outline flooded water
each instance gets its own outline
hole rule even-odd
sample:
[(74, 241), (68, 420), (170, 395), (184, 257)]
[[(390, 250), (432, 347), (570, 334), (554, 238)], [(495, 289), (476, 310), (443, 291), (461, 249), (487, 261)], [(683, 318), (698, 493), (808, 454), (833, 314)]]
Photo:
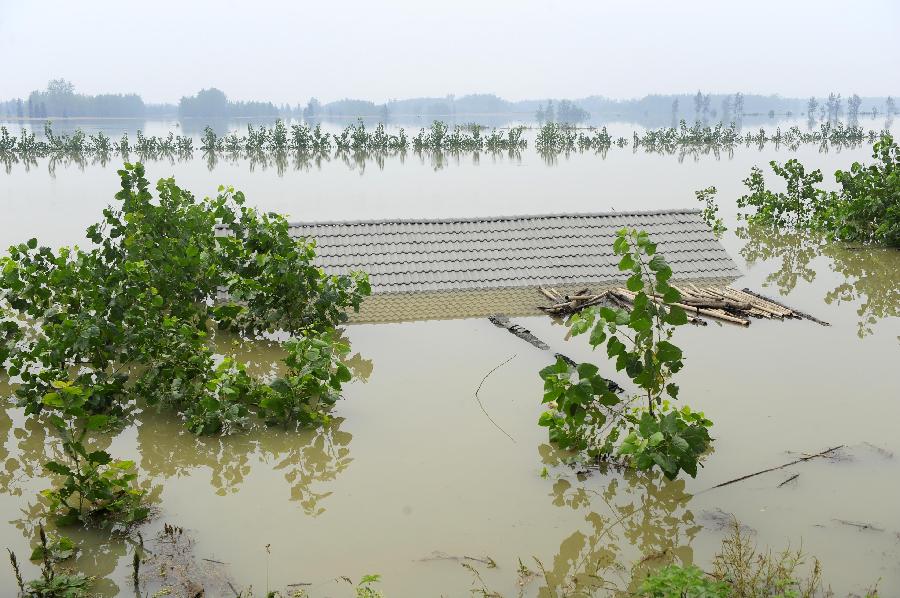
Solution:
[[(413, 155), (360, 165), (329, 161), (301, 169), (250, 168), (246, 162), (158, 162), (146, 164), (149, 178), (171, 176), (196, 194), (212, 194), (221, 182), (243, 190), (251, 204), (301, 220), (475, 216), (698, 207), (693, 191), (715, 184), (729, 231), (722, 242), (745, 274), (734, 286), (753, 288), (831, 323), (755, 321), (748, 329), (716, 324), (679, 329), (677, 339), (687, 358), (679, 379), (682, 397), (714, 420), (714, 448), (696, 479), (674, 481), (610, 471), (577, 476), (547, 443), (545, 430), (537, 426), (542, 385), (537, 373), (552, 357), (480, 317), (347, 327), (357, 379), (347, 386), (331, 426), (313, 431), (256, 430), (223, 438), (195, 438), (167, 414), (146, 413), (109, 443), (114, 455), (135, 459), (160, 512), (143, 529), (149, 539), (167, 522), (184, 527), (195, 540), (195, 554), (226, 571), (238, 587), (275, 588), (300, 583), (314, 596), (351, 594), (351, 587), (335, 578), (379, 573), (386, 596), (467, 596), (474, 576), (462, 563), (476, 567), (489, 588), (509, 597), (519, 594), (518, 559), (536, 571), (535, 556), (548, 571), (524, 585), (524, 595), (560, 596), (567, 584), (599, 569), (606, 580), (626, 588), (633, 567), (645, 568), (673, 558), (708, 568), (731, 514), (756, 532), (755, 542), (777, 548), (799, 545), (822, 560), (825, 579), (839, 595), (877, 583), (886, 597), (900, 593), (900, 399), (900, 251), (832, 246), (807, 237), (738, 230), (735, 201), (751, 166), (795, 156), (826, 174), (870, 155), (866, 147), (823, 153), (809, 145), (795, 152), (770, 146), (762, 151), (738, 147), (733, 154), (683, 159), (611, 147), (605, 158), (590, 153), (561, 156), (550, 165), (530, 147), (516, 157), (461, 156), (439, 163)], [(57, 166), (52, 176), (42, 161), (27, 170), (19, 164), (0, 176), (0, 246), (36, 236), (47, 245), (83, 243), (83, 232), (117, 191), (116, 165)], [(3, 545), (27, 556), (40, 510), (34, 495), (49, 484), (40, 471), (49, 446), (43, 430), (12, 409), (0, 413), (0, 507)], [(84, 531), (74, 535), (85, 547), (75, 567), (104, 578), (103, 595), (130, 595), (131, 547), (123, 540)], [(564, 328), (546, 317), (513, 318), (560, 353), (611, 367), (580, 338), (567, 340)], [(817, 459), (713, 490), (719, 483), (842, 444), (838, 459)], [(269, 348), (257, 347), (248, 355), (263, 364), (278, 358)], [(0, 566), (0, 594), (13, 588), (12, 571)], [(474, 395), (481, 383), (478, 398), (502, 432), (485, 416)], [(167, 130), (157, 123), (147, 133)]]

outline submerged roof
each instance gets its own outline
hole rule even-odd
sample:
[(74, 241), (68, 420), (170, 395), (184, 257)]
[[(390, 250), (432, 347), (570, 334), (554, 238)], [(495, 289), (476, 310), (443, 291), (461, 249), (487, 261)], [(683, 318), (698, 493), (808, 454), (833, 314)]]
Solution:
[(604, 285), (621, 284), (626, 277), (617, 267), (619, 259), (611, 250), (617, 231), (624, 227), (646, 231), (671, 266), (675, 280), (715, 283), (731, 281), (742, 275), (703, 219), (700, 210), (670, 210), (666, 211), (583, 214), (565, 214), (433, 220), (396, 220), (298, 223), (290, 225), (292, 234), (298, 237), (315, 238), (317, 245), (317, 264), (334, 275), (360, 269), (369, 274), (374, 294), (495, 289), (544, 285), (594, 284)]

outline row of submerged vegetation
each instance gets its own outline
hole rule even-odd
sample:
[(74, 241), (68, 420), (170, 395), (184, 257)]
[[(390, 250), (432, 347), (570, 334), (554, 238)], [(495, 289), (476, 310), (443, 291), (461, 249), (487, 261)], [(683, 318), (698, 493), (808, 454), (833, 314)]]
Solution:
[(604, 126), (600, 129), (580, 129), (563, 124), (549, 123), (540, 128), (535, 143), (538, 150), (547, 153), (582, 151), (604, 151), (614, 146), (621, 147), (631, 146), (636, 152), (639, 148), (649, 153), (674, 154), (684, 150), (730, 150), (740, 146), (763, 148), (768, 143), (795, 149), (802, 145), (837, 146), (854, 146), (866, 141), (873, 142), (880, 133), (873, 130), (867, 131), (860, 127), (828, 122), (821, 124), (818, 129), (804, 131), (795, 125), (783, 131), (779, 126), (772, 134), (761, 127), (758, 131), (742, 133), (734, 123), (727, 126), (720, 123), (713, 126), (705, 125), (698, 122), (690, 127), (683, 119), (677, 126), (646, 130), (641, 134), (633, 131), (631, 141), (623, 137), (613, 138)]
[[(130, 160), (133, 154), (139, 161), (192, 159), (197, 151), (213, 166), (219, 158), (279, 161), (289, 156), (310, 159), (330, 159), (345, 156), (370, 156), (376, 158), (413, 152), (417, 154), (507, 154), (515, 156), (527, 147), (526, 128), (491, 129), (475, 124), (451, 127), (440, 120), (410, 136), (402, 127), (391, 133), (382, 123), (370, 129), (361, 120), (337, 133), (325, 132), (319, 123), (314, 126), (302, 123), (288, 125), (278, 119), (272, 127), (248, 125), (245, 136), (234, 132), (220, 136), (208, 126), (198, 139), (188, 135), (147, 136), (138, 130), (133, 140), (126, 131), (117, 141), (101, 132), (90, 134), (77, 130), (70, 134), (56, 134), (49, 122), (45, 122), (43, 139), (25, 128), (16, 136), (0, 126), (0, 159), (8, 171), (16, 162), (32, 165), (42, 158), (83, 162), (88, 159), (104, 164), (114, 157)], [(630, 138), (613, 137), (606, 128), (580, 129), (570, 125), (549, 122), (539, 128), (534, 143), (538, 152), (547, 159), (574, 152), (593, 152), (604, 156), (612, 148), (632, 147), (634, 151), (672, 155), (730, 152), (740, 146), (762, 148), (769, 144), (795, 149), (802, 145), (814, 144), (820, 147), (853, 147), (865, 142), (874, 142), (881, 133), (856, 126), (825, 122), (816, 130), (804, 131), (797, 127), (769, 132), (762, 128), (754, 132), (742, 133), (734, 126), (696, 124), (689, 126), (682, 120), (678, 126), (634, 132)]]
[(43, 157), (80, 155), (85, 156), (129, 156), (133, 153), (142, 158), (191, 158), (197, 149), (204, 154), (235, 154), (240, 155), (298, 153), (365, 152), (430, 151), (454, 151), (465, 152), (519, 150), (525, 148), (524, 127), (490, 130), (478, 124), (451, 127), (444, 122), (434, 121), (430, 127), (410, 137), (402, 127), (395, 133), (389, 133), (382, 123), (369, 130), (362, 120), (346, 127), (339, 133), (325, 132), (320, 125), (294, 124), (289, 127), (280, 119), (272, 127), (247, 125), (246, 136), (235, 132), (222, 136), (217, 135), (211, 127), (206, 127), (196, 146), (194, 137), (169, 133), (166, 137), (146, 136), (139, 130), (133, 142), (125, 132), (117, 142), (101, 132), (89, 136), (80, 130), (62, 135), (54, 133), (50, 122), (44, 123), (44, 139), (39, 139), (36, 134), (23, 129), (18, 136), (11, 135), (5, 127), (0, 127), (0, 155), (22, 159)]

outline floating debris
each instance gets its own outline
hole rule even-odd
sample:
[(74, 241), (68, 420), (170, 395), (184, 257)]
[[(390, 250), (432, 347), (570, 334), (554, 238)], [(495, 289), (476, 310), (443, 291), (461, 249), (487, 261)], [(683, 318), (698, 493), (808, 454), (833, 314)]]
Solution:
[(867, 531), (884, 532), (885, 530), (877, 527), (871, 524), (863, 522), (856, 522), (847, 520), (839, 519), (834, 519), (834, 521), (841, 524), (858, 528), (861, 531)]
[(781, 469), (817, 458), (828, 457), (832, 456), (834, 452), (842, 449), (846, 445), (839, 445), (814, 454), (809, 454), (788, 463), (773, 467), (749, 474), (718, 484), (708, 489), (710, 490), (730, 485), (747, 479), (753, 477)]
[(789, 483), (798, 479), (800, 474), (799, 473), (791, 476), (779, 484), (778, 483), (778, 488), (780, 488), (784, 486)]
[(180, 527), (164, 523), (164, 528), (153, 541), (154, 549), (144, 551), (143, 565), (140, 569), (138, 585), (142, 595), (175, 595), (196, 598), (200, 596), (240, 596), (222, 562), (213, 559), (196, 557), (194, 539)]
[(704, 510), (699, 513), (699, 519), (704, 522), (704, 526), (714, 530), (721, 531), (726, 529), (733, 528), (736, 524), (740, 526), (740, 530), (745, 533), (755, 533), (755, 530), (744, 524), (738, 523), (734, 514), (726, 512), (720, 508), (716, 508), (712, 510)]
[(527, 329), (511, 322), (508, 317), (501, 315), (493, 315), (488, 317), (489, 321), (496, 326), (507, 330), (511, 333), (539, 349), (549, 351), (550, 347)]
[(461, 556), (450, 555), (441, 551), (433, 551), (429, 556), (418, 559), (418, 562), (424, 562), (446, 560), (458, 562), (467, 561), (477, 562), (487, 566), (489, 568), (496, 568), (497, 565), (493, 558), (489, 556), (485, 556), (481, 558), (463, 555)]
[[(546, 351), (552, 351), (551, 347), (546, 343), (537, 337), (529, 330), (519, 325), (512, 323), (508, 317), (501, 315), (493, 315), (488, 317), (488, 320), (497, 327), (505, 329), (514, 335), (539, 349)], [(577, 364), (574, 360), (561, 353), (553, 352), (554, 358), (561, 359), (574, 368)], [(612, 392), (620, 392), (624, 389), (614, 381), (604, 378)]]
[[(681, 301), (672, 304), (685, 310), (692, 324), (706, 325), (704, 318), (727, 322), (742, 326), (749, 326), (750, 318), (765, 319), (806, 319), (828, 327), (827, 322), (746, 289), (740, 291), (727, 287), (700, 287), (690, 283), (682, 286), (671, 285), (681, 293)], [(622, 287), (608, 289), (598, 293), (585, 289), (570, 296), (564, 295), (553, 288), (539, 287), (540, 292), (554, 303), (549, 306), (538, 306), (541, 311), (554, 316), (568, 316), (595, 305), (604, 305), (631, 310), (636, 294)], [(662, 304), (662, 298), (657, 295), (648, 295), (651, 301)]]

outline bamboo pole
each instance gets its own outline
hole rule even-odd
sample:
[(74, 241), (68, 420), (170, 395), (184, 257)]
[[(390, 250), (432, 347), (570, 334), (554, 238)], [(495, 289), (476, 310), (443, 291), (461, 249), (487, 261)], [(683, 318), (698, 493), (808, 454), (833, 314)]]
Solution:
[[(686, 311), (725, 321), (743, 326), (749, 326), (749, 320), (744, 319), (733, 316), (721, 310), (706, 309), (675, 302), (669, 305), (679, 306)], [(633, 302), (635, 295), (626, 289), (620, 288), (614, 292), (625, 294)], [(661, 303), (654, 296), (654, 302)]]
[(747, 288), (743, 288), (743, 292), (754, 296), (762, 300), (790, 310), (799, 317), (802, 318), (807, 319), (823, 326), (830, 326), (830, 323), (826, 322), (806, 313), (789, 307), (765, 296), (756, 293)]

